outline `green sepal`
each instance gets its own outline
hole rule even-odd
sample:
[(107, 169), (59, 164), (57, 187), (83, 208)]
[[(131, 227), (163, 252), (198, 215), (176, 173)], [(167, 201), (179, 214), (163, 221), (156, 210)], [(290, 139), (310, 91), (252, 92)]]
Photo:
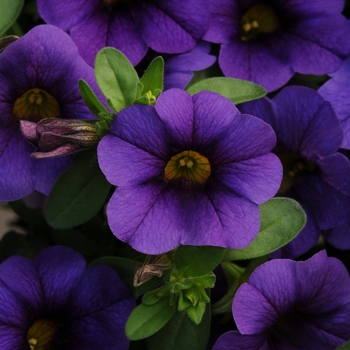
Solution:
[(202, 80), (192, 85), (188, 88), (185, 89), (191, 96), (199, 92), (204, 91), (210, 91), (218, 93), (230, 99), (233, 103), (237, 104), (250, 101), (261, 98), (266, 95), (266, 90), (261, 86), (252, 82), (239, 79), (224, 77), (215, 77)]
[(85, 103), (89, 109), (94, 115), (99, 116), (100, 113), (108, 113), (107, 109), (104, 107), (95, 94), (91, 88), (87, 83), (87, 82), (82, 79), (80, 79), (78, 83), (79, 89), (82, 97)]
[(196, 306), (193, 305), (189, 307), (185, 310), (189, 318), (197, 325), (201, 322), (203, 316), (206, 308), (206, 303), (202, 302), (199, 302)]
[(145, 72), (139, 81), (143, 84), (143, 88), (140, 95), (144, 95), (147, 91), (151, 91), (156, 98), (163, 91), (164, 85), (164, 59), (160, 56), (156, 57), (153, 60), (147, 68)]
[(185, 311), (176, 311), (170, 321), (159, 331), (147, 339), (147, 350), (182, 350), (186, 349), (195, 350), (204, 350), (207, 348), (207, 344), (210, 332), (210, 320), (211, 322), (210, 303), (205, 307), (205, 312), (200, 323), (197, 325), (190, 319)]
[(306, 221), (306, 215), (302, 208), (294, 199), (278, 197), (277, 198), (273, 198), (260, 206), (260, 230), (257, 236), (251, 244), (245, 248), (234, 250), (228, 249), (226, 250), (224, 260), (241, 260), (250, 259), (266, 255), (282, 247), (295, 238), (305, 225)]
[(128, 106), (131, 106), (137, 97), (137, 91), (139, 79), (136, 71), (125, 55), (118, 50), (110, 47), (106, 47), (99, 51), (97, 54), (95, 62), (95, 74), (97, 82), (104, 95), (107, 99), (107, 103), (113, 110), (117, 112)]
[(137, 104), (150, 105), (151, 104), (150, 99), (145, 96), (141, 96), (140, 98), (136, 99), (133, 103), (134, 105)]
[(350, 340), (346, 342), (335, 349), (336, 350), (350, 350)]
[(54, 185), (48, 197), (45, 212), (45, 218), (50, 226), (57, 229), (68, 229), (83, 224), (93, 217), (103, 206), (109, 193), (111, 186), (106, 179), (99, 167), (96, 160), (87, 159), (75, 164), (64, 172), (58, 179)]
[(106, 135), (109, 134), (111, 125), (116, 116), (115, 114), (107, 112), (108, 113), (100, 112), (99, 115), (100, 121), (96, 122), (96, 130), (99, 137), (101, 138)]
[(130, 340), (137, 340), (149, 337), (159, 331), (170, 320), (173, 315), (175, 311), (175, 305), (170, 305), (169, 298), (163, 298), (156, 303), (152, 305), (147, 305), (141, 304), (136, 307), (132, 312), (129, 317), (126, 323), (125, 329), (126, 335)]
[(184, 277), (189, 277), (202, 276), (207, 274), (210, 272), (222, 261), (225, 251), (222, 247), (202, 246), (181, 246), (176, 250), (174, 259), (177, 270), (179, 276)]
[(7, 31), (16, 20), (19, 15), (20, 14), (24, 4), (24, 0), (1, 0), (0, 5), (0, 35), (1, 35)]

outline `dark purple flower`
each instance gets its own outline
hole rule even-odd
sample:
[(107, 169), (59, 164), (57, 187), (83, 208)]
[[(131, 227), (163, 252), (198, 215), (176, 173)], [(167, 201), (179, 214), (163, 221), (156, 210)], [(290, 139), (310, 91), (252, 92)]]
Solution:
[(270, 100), (266, 98), (244, 104), (241, 108), (243, 112), (253, 114), (270, 124), (273, 128), (277, 137), (277, 143), (273, 151), (281, 159), (283, 166), (283, 178), (279, 195), (291, 197), (298, 201), (306, 211), (308, 219), (307, 224), (297, 238), (284, 248), (284, 255), (288, 257), (296, 257), (310, 249), (317, 241), (321, 230), (326, 230), (347, 223), (349, 219), (348, 214), (350, 210), (350, 163), (348, 159), (337, 151), (342, 142), (343, 133), (338, 120), (330, 103), (325, 101), (317, 92), (305, 87), (293, 87), (285, 87), (274, 99)]
[(21, 38), (9, 45), (0, 55), (0, 166), (1, 170), (0, 181), (0, 201), (11, 201), (19, 199), (29, 194), (35, 190), (47, 195), (59, 174), (71, 164), (70, 158), (64, 157), (54, 159), (36, 160), (29, 157), (35, 148), (27, 142), (21, 134), (19, 126), (21, 120), (28, 120), (32, 122), (37, 122), (45, 118), (80, 119), (89, 119), (94, 118), (85, 105), (78, 89), (78, 81), (81, 77), (96, 89), (96, 86), (93, 69), (78, 55), (76, 47), (68, 35), (58, 28), (48, 25), (44, 25), (36, 27)]
[(325, 0), (304, 1), (294, 0), (209, 0), (209, 5), (211, 12), (211, 23), (204, 39), (221, 45), (219, 57), (219, 64), (223, 72), (227, 76), (253, 81), (264, 86), (268, 91), (272, 91), (284, 85), (292, 76), (295, 72), (318, 75), (332, 72), (339, 68), (343, 60), (350, 53), (350, 23), (341, 13), (344, 6), (344, 0), (329, 1)]
[(332, 78), (323, 85), (318, 91), (325, 99), (331, 103), (340, 121), (340, 123), (344, 131), (344, 136), (343, 141), (341, 145), (342, 148), (350, 149), (350, 83), (349, 85), (350, 77), (350, 55), (344, 62), (340, 69), (331, 75)]
[(97, 52), (105, 46), (111, 46), (117, 48), (125, 54), (134, 66), (145, 56), (148, 47), (160, 53), (180, 53), (192, 49), (196, 44), (197, 40), (202, 38), (208, 27), (210, 15), (206, 1), (188, 0), (76, 0), (64, 0), (58, 2), (54, 0), (38, 0), (38, 12), (47, 23), (55, 25), (69, 32), (72, 38), (78, 47), (81, 55), (92, 66)]
[(239, 332), (233, 331), (226, 333), (219, 338), (212, 350), (278, 350), (332, 350), (346, 341), (350, 338), (350, 281), (348, 273), (344, 265), (337, 259), (327, 257), (326, 251), (321, 251), (305, 262), (297, 262), (290, 260), (272, 260), (258, 267), (251, 275), (248, 282), (240, 286), (233, 300), (232, 312)]
[(159, 96), (155, 106), (135, 105), (121, 111), (111, 126), (110, 134), (105, 136), (98, 145), (98, 158), (101, 169), (110, 183), (118, 186), (107, 207), (108, 222), (113, 233), (120, 239), (139, 251), (149, 254), (160, 254), (173, 249), (179, 245), (209, 245), (236, 248), (246, 247), (256, 236), (259, 229), (259, 204), (265, 202), (275, 194), (280, 184), (281, 176), (281, 164), (273, 154), (269, 153), (275, 143), (275, 136), (270, 126), (253, 116), (240, 114), (232, 102), (220, 95), (210, 92), (200, 92), (192, 97), (181, 89), (169, 89)]
[(185, 88), (192, 78), (194, 74), (193, 72), (202, 70), (207, 68), (211, 66), (216, 60), (215, 56), (209, 54), (210, 48), (210, 44), (203, 41), (198, 44), (195, 48), (185, 53), (177, 55), (172, 55), (168, 57), (164, 57), (165, 61), (164, 80), (164, 90), (172, 88)]
[(70, 248), (56, 246), (44, 249), (34, 260), (16, 256), (9, 258), (0, 265), (0, 341), (2, 349), (29, 349), (29, 345), (34, 349), (60, 349), (69, 350), (92, 349), (104, 349), (127, 350), (129, 342), (125, 335), (124, 328), (127, 318), (135, 306), (135, 302), (130, 293), (113, 270), (107, 266), (99, 265), (87, 267), (84, 258)]

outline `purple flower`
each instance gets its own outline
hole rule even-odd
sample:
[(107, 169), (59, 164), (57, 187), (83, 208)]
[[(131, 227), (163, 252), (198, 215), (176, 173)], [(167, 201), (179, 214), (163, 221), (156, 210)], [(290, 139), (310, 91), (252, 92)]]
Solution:
[(111, 127), (110, 134), (105, 136), (98, 145), (98, 158), (100, 167), (110, 183), (118, 186), (107, 207), (108, 222), (113, 233), (121, 240), (128, 243), (137, 250), (149, 254), (160, 254), (173, 249), (179, 245), (209, 245), (236, 248), (246, 247), (256, 236), (259, 229), (259, 204), (265, 202), (275, 194), (280, 184), (281, 176), (281, 165), (276, 156), (269, 153), (275, 142), (275, 136), (270, 126), (253, 116), (240, 114), (232, 102), (220, 95), (210, 92), (201, 92), (192, 97), (181, 89), (170, 89), (159, 96), (155, 106), (135, 105), (122, 110), (118, 115)]
[(325, 101), (316, 91), (303, 87), (286, 87), (271, 101), (266, 98), (250, 102), (241, 107), (242, 112), (254, 114), (270, 124), (276, 133), (277, 141), (274, 153), (278, 155), (283, 165), (283, 178), (279, 195), (291, 197), (298, 201), (307, 213), (307, 224), (300, 234), (282, 250), (285, 257), (297, 257), (315, 245), (320, 234), (320, 230), (326, 230), (349, 222), (348, 214), (350, 207), (350, 163), (348, 159), (337, 151), (342, 142), (343, 133), (338, 120), (329, 102)]
[(253, 81), (264, 86), (268, 91), (272, 91), (284, 85), (292, 76), (295, 72), (318, 75), (332, 72), (340, 66), (343, 60), (350, 52), (350, 22), (341, 14), (344, 4), (343, 0), (330, 1), (326, 0), (303, 1), (293, 0), (286, 1), (282, 0), (209, 0), (211, 19), (209, 29), (204, 38), (208, 41), (221, 44), (219, 59), (219, 64), (223, 72), (227, 76)]
[(67, 34), (55, 27), (48, 25), (43, 25), (36, 27), (21, 38), (8, 46), (0, 55), (0, 107), (1, 111), (0, 124), (0, 201), (11, 201), (19, 199), (29, 194), (35, 190), (47, 195), (51, 189), (53, 184), (62, 171), (66, 169), (71, 163), (70, 157), (62, 157), (58, 159), (36, 160), (29, 157), (35, 148), (27, 142), (21, 134), (19, 126), (21, 120), (28, 120), (35, 123), (45, 118), (82, 119), (90, 119), (94, 117), (86, 107), (80, 95), (78, 87), (78, 81), (81, 77), (96, 89), (96, 86), (93, 69), (78, 55), (76, 47)]
[(332, 78), (323, 85), (318, 91), (325, 100), (330, 101), (340, 121), (340, 123), (344, 131), (344, 137), (343, 141), (341, 145), (342, 148), (350, 149), (350, 86), (349, 82), (350, 78), (350, 55), (344, 62), (340, 69), (331, 75)]
[(266, 350), (270, 349), (287, 350), (308, 350), (312, 349), (333, 350), (350, 338), (350, 279), (346, 269), (339, 260), (327, 257), (326, 252), (321, 251), (305, 262), (297, 262), (290, 260), (272, 260), (258, 267), (251, 275), (248, 282), (240, 286), (233, 300), (232, 312), (239, 332), (235, 331), (227, 332), (219, 338), (212, 350)]
[(112, 269), (103, 265), (99, 265), (87, 267), (84, 257), (69, 248), (56, 246), (44, 249), (33, 261), (19, 256), (14, 256), (3, 262), (0, 266), (0, 316), (1, 320), (0, 331), (0, 341), (2, 349), (29, 349), (30, 344), (32, 349), (114, 349), (118, 350), (127, 349), (129, 343), (124, 332), (124, 326), (129, 315), (135, 306), (135, 302), (126, 288)]
[(148, 46), (157, 52), (168, 53), (180, 53), (192, 49), (196, 44), (197, 40), (202, 38), (208, 27), (210, 15), (206, 1), (188, 0), (124, 0), (120, 1), (112, 0), (65, 0), (58, 2), (54, 0), (38, 0), (38, 12), (47, 23), (55, 25), (69, 32), (72, 38), (78, 47), (81, 55), (92, 66), (97, 52), (105, 46), (111, 46), (117, 48), (125, 54), (134, 66), (145, 56)]
[(185, 88), (192, 78), (194, 74), (193, 71), (199, 71), (207, 68), (213, 64), (216, 60), (215, 56), (209, 54), (210, 48), (210, 44), (203, 41), (198, 44), (195, 48), (185, 53), (177, 55), (172, 55), (169, 57), (165, 57), (164, 86), (164, 90), (167, 90), (171, 88)]

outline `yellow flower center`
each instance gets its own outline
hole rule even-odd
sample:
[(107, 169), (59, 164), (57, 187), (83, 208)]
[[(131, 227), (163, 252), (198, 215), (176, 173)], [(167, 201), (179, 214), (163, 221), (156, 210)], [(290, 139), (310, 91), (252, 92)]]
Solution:
[(207, 181), (211, 173), (211, 167), (209, 162), (207, 158), (194, 151), (188, 150), (180, 153), (172, 157), (168, 162), (165, 168), (165, 179), (170, 180), (179, 178), (183, 178), (187, 179), (203, 184)]
[(314, 171), (316, 166), (312, 163), (306, 159), (298, 155), (290, 153), (278, 154), (283, 166), (283, 177), (282, 182), (280, 188), (278, 192), (280, 194), (284, 194), (293, 184), (295, 180), (303, 175)]
[(280, 25), (280, 21), (275, 11), (267, 4), (262, 3), (258, 3), (253, 6), (249, 8), (243, 16), (241, 20), (241, 40), (246, 41), (254, 38), (261, 33), (270, 33), (274, 32), (278, 29)]
[(53, 349), (53, 344), (56, 332), (57, 332), (57, 327), (56, 323), (52, 320), (42, 318), (44, 319), (39, 319), (34, 322), (30, 328), (27, 334), (27, 338), (29, 346), (30, 346), (30, 350), (49, 350)]
[(41, 89), (35, 88), (29, 90), (16, 100), (13, 109), (13, 115), (19, 120), (27, 120), (35, 122), (45, 118), (59, 118), (60, 114), (59, 105), (56, 99), (48, 93)]

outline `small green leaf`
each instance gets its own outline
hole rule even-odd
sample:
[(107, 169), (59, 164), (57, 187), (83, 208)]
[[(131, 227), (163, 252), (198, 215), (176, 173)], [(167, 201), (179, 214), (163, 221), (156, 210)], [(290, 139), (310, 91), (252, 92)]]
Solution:
[(335, 349), (336, 350), (350, 350), (350, 340), (346, 342), (340, 346)]
[(162, 57), (158, 56), (152, 61), (148, 67), (140, 80), (143, 85), (143, 89), (141, 95), (149, 91), (151, 91), (157, 98), (164, 87), (163, 79), (164, 73), (164, 61)]
[(24, 2), (24, 0), (1, 0), (0, 5), (0, 35), (7, 31), (15, 21), (19, 15), (22, 9)]
[(49, 225), (57, 229), (68, 229), (82, 224), (92, 218), (102, 207), (108, 195), (111, 186), (107, 181), (104, 175), (99, 168), (97, 164), (92, 165), (89, 159), (78, 163), (67, 169), (59, 178), (56, 182), (51, 192), (48, 197), (45, 213), (45, 217)]
[(195, 350), (204, 350), (207, 348), (207, 344), (210, 332), (210, 304), (208, 304), (206, 308), (201, 322), (197, 325), (193, 322), (190, 319), (185, 311), (175, 311), (174, 315), (168, 323), (154, 335), (147, 339), (147, 350), (182, 350), (186, 349)]
[(191, 95), (193, 95), (201, 91), (212, 91), (220, 94), (226, 97), (236, 104), (247, 102), (253, 100), (258, 99), (266, 95), (265, 89), (261, 86), (252, 82), (238, 79), (223, 77), (214, 77), (202, 80), (190, 86), (186, 91)]
[(127, 337), (131, 340), (137, 340), (149, 337), (160, 330), (171, 318), (175, 311), (175, 305), (169, 305), (169, 298), (163, 298), (156, 303), (152, 305), (145, 305), (141, 304), (136, 307), (132, 312), (127, 321), (125, 329)]
[(179, 274), (183, 277), (189, 277), (202, 276), (207, 274), (211, 272), (221, 261), (224, 255), (225, 250), (219, 247), (205, 246), (200, 247), (194, 246), (180, 246), (175, 253), (175, 264), (177, 268)]
[(80, 79), (78, 84), (80, 92), (85, 103), (91, 112), (97, 116), (101, 113), (109, 113), (106, 109), (98, 99), (97, 97), (89, 85), (82, 79)]
[(245, 248), (237, 250), (226, 250), (224, 260), (239, 260), (250, 259), (266, 255), (282, 247), (295, 238), (305, 225), (306, 221), (306, 215), (302, 208), (296, 201), (289, 198), (285, 198), (277, 197), (278, 198), (273, 198), (260, 206), (260, 219), (261, 221), (260, 230), (257, 236), (251, 244)]
[(113, 110), (118, 111), (128, 106), (131, 106), (133, 102), (137, 97), (137, 90), (139, 79), (136, 71), (129, 61), (120, 51), (110, 47), (106, 47), (99, 51), (97, 54), (95, 62), (95, 73), (97, 82), (101, 90), (107, 99), (108, 105), (113, 107)]

